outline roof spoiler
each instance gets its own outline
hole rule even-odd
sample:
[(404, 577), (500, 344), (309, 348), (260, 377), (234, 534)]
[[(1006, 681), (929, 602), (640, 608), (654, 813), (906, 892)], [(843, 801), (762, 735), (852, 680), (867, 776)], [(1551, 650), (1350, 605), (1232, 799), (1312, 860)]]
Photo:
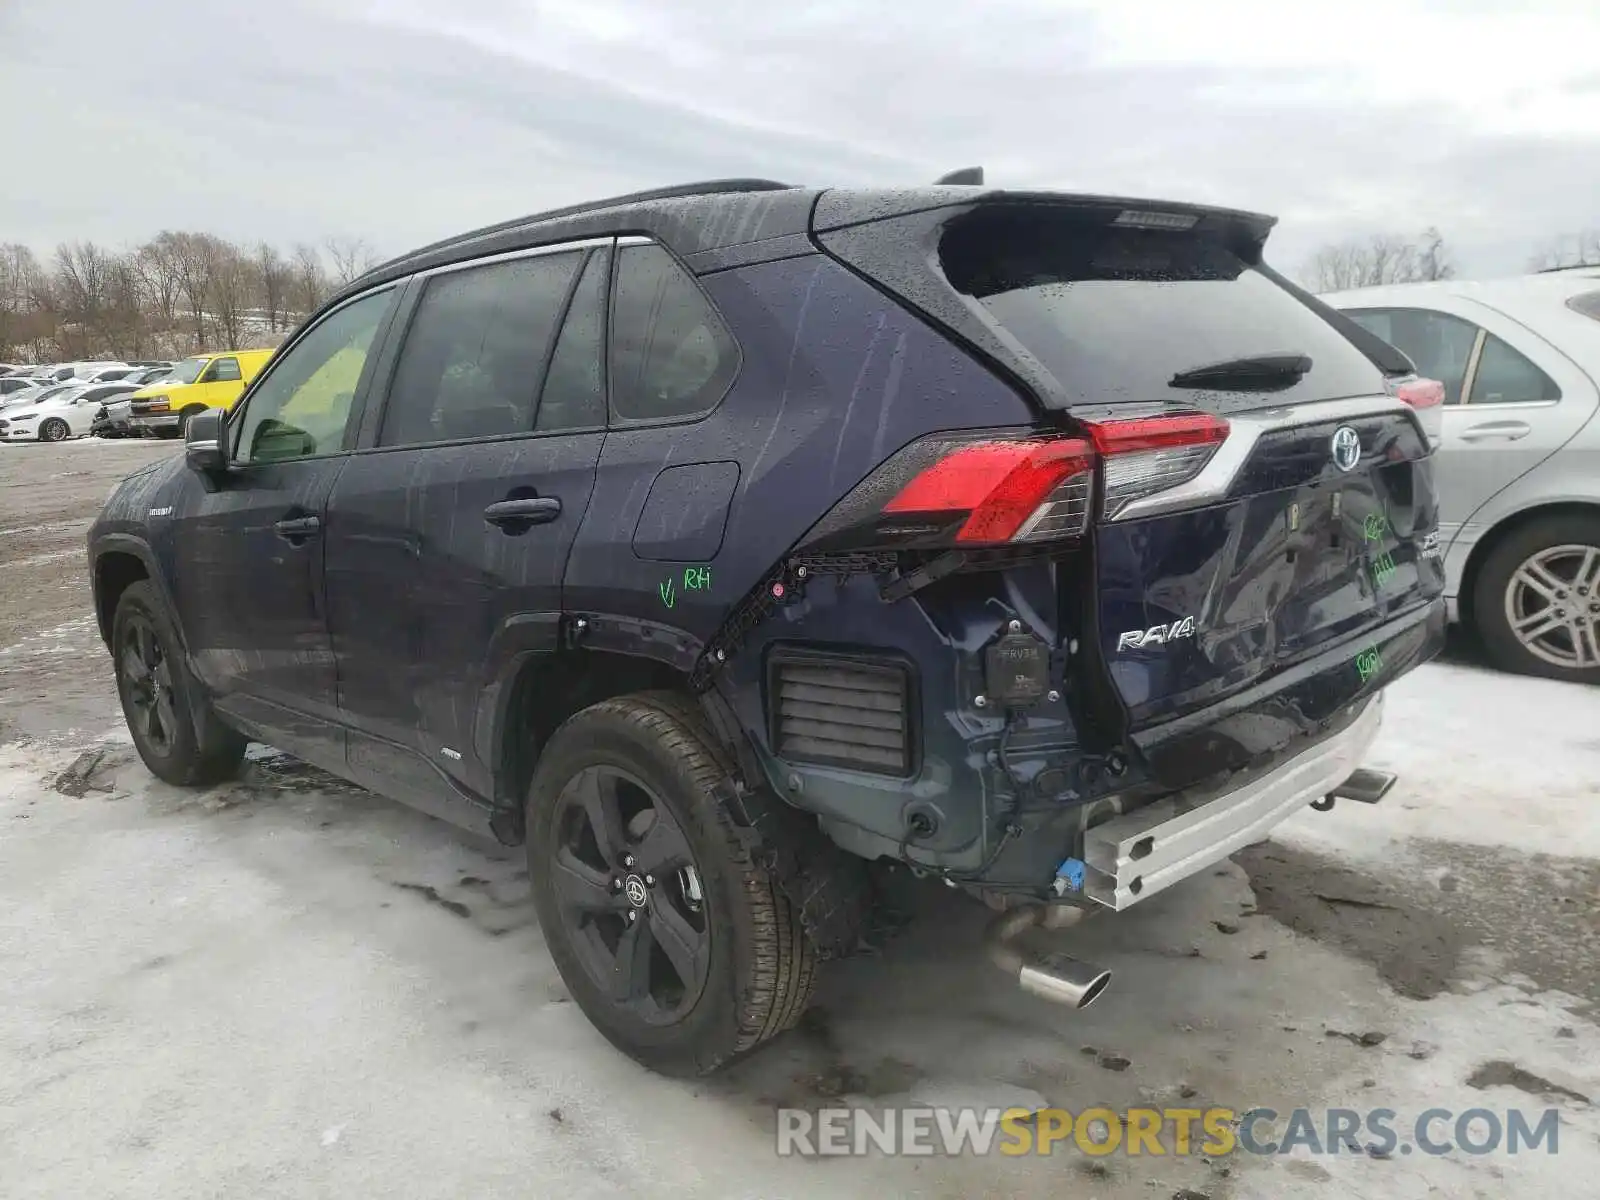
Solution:
[(942, 176), (935, 181), (935, 185), (983, 186), (984, 182), (984, 169), (980, 166), (954, 170)]

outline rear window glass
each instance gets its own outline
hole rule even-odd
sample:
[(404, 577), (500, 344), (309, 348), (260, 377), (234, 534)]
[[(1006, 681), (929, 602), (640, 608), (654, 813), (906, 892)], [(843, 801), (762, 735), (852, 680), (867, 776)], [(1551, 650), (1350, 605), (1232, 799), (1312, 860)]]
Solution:
[(1270, 391), (1275, 400), (1292, 402), (1381, 392), (1383, 378), (1371, 361), (1327, 322), (1213, 235), (1112, 225), (1103, 212), (1086, 215), (985, 207), (951, 223), (940, 243), (944, 274), (957, 290), (977, 301), (991, 318), (1046, 368), (1059, 384), (1059, 402), (1068, 406), (1167, 401), (1194, 404), (1200, 390), (1169, 383), (1178, 373), (1233, 360), (1265, 355), (1305, 355), (1313, 365), (1298, 381)]

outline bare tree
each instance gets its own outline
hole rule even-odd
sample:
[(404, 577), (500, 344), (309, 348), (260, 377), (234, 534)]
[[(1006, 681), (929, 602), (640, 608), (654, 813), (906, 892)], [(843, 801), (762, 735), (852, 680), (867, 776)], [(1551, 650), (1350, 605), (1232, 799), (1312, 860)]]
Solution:
[(1528, 261), (1528, 269), (1532, 271), (1551, 270), (1574, 266), (1600, 265), (1600, 228), (1559, 235), (1553, 238), (1531, 256)]
[(206, 344), (206, 304), (212, 290), (212, 277), (218, 258), (219, 239), (204, 233), (180, 232), (171, 235), (172, 260), (179, 294), (193, 323), (194, 346), (197, 350)]
[(86, 348), (105, 339), (107, 334), (106, 317), (109, 306), (114, 256), (92, 241), (59, 244), (55, 254), (54, 267), (57, 301), (66, 323), (79, 326)]
[(244, 339), (247, 310), (258, 291), (258, 279), (254, 261), (232, 244), (212, 238), (208, 299), (210, 313), (228, 350), (240, 348)]
[(333, 274), (336, 284), (341, 287), (350, 283), (377, 265), (378, 257), (374, 249), (364, 239), (345, 237), (330, 237), (325, 243), (333, 268)]
[(125, 359), (142, 357), (149, 335), (149, 318), (152, 314), (147, 299), (145, 280), (139, 264), (139, 254), (135, 252), (114, 257), (110, 266), (106, 294), (106, 309), (104, 323), (106, 347), (114, 356)]
[(1444, 243), (1443, 236), (1437, 228), (1431, 226), (1423, 232), (1417, 259), (1418, 278), (1426, 282), (1453, 278), (1456, 272), (1451, 253)]
[(9, 348), (27, 340), (25, 329), (31, 322), (27, 319), (40, 312), (36, 299), (42, 289), (39, 264), (29, 247), (16, 243), (0, 244), (0, 351), (9, 353)]
[(1450, 278), (1455, 273), (1451, 255), (1440, 232), (1431, 226), (1416, 240), (1393, 234), (1379, 234), (1364, 240), (1353, 239), (1323, 247), (1309, 262), (1304, 272), (1315, 292), (1330, 292), (1368, 286)]
[(282, 326), (288, 327), (288, 300), (292, 277), (292, 266), (276, 248), (263, 241), (258, 245), (255, 256), (255, 270), (260, 291), (261, 306), (266, 313), (269, 330), (275, 332)]
[(302, 243), (295, 246), (291, 292), (292, 302), (302, 315), (307, 315), (316, 309), (327, 295), (329, 290), (328, 281), (321, 257), (314, 246)]
[(162, 232), (135, 252), (135, 261), (144, 288), (162, 324), (169, 327), (176, 323), (178, 301), (181, 289), (178, 264), (178, 235), (170, 232)]

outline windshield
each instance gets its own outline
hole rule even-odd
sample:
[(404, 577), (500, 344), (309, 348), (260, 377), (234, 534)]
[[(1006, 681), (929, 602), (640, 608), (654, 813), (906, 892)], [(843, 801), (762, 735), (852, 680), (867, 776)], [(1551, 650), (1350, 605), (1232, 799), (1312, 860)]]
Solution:
[(1310, 369), (1271, 391), (1273, 399), (1291, 403), (1381, 391), (1382, 380), (1373, 364), (1331, 325), (1214, 235), (1111, 224), (1102, 213), (1086, 215), (986, 205), (949, 225), (939, 251), (949, 283), (973, 299), (1048, 370), (1060, 386), (1057, 401), (1067, 406), (1169, 401), (1192, 406), (1199, 394), (1194, 387), (1173, 387), (1174, 378), (1197, 368), (1265, 356), (1292, 355), (1310, 358)]
[(209, 360), (196, 357), (183, 360), (174, 367), (169, 375), (164, 378), (166, 382), (185, 384), (191, 384), (198, 378)]

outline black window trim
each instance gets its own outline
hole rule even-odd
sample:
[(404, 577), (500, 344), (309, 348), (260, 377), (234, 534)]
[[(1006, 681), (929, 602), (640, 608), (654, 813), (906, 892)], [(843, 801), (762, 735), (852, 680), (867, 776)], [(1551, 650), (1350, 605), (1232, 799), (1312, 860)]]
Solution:
[[(373, 383), (374, 367), (387, 347), (395, 317), (399, 309), (404, 280), (385, 282), (350, 296), (322, 312), (299, 328), (291, 339), (275, 349), (226, 414), (224, 422), (228, 432), (228, 456), (230, 472), (245, 472), (279, 467), (293, 463), (341, 457), (351, 453), (355, 431), (360, 429)], [(242, 416), (256, 392), (307, 335), (350, 306), (382, 293), (390, 293), (390, 303), (376, 331), (359, 379), (340, 445), (326, 453), (255, 462), (238, 459), (238, 441), (242, 427)]]
[[(703, 421), (717, 410), (736, 387), (744, 365), (743, 351), (726, 317), (705, 288), (700, 278), (669, 245), (657, 238), (642, 234), (618, 235), (611, 263), (607, 296), (604, 348), (605, 370), (604, 374), (608, 428), (615, 430), (630, 430), (693, 424)], [(610, 365), (617, 280), (625, 247), (646, 245), (660, 247), (691, 282), (721, 324), (734, 356), (734, 366), (727, 385), (714, 401), (702, 409), (688, 413), (656, 418), (626, 418), (618, 415), (612, 403)]]
[[(561, 306), (550, 346), (546, 350), (537, 384), (533, 417), (535, 423), (542, 404), (544, 383), (570, 307), (594, 252), (609, 248), (614, 265), (618, 239), (610, 234), (523, 248), (510, 252), (454, 262), (416, 273), (403, 281), (407, 292), (396, 309), (392, 348), (385, 345), (381, 376), (370, 383), (370, 419), (363, 420), (357, 442), (351, 453), (364, 455), (604, 432), (606, 424), (550, 430), (531, 429), (471, 438), (442, 439), (393, 445), (378, 444), (391, 399), (391, 390), (400, 357), (413, 326), (428, 282), (438, 276), (513, 261), (577, 252), (581, 257)], [(609, 341), (607, 337), (602, 346), (602, 390), (609, 413), (609, 398), (604, 360), (608, 357)], [(609, 322), (609, 280), (602, 302)]]

